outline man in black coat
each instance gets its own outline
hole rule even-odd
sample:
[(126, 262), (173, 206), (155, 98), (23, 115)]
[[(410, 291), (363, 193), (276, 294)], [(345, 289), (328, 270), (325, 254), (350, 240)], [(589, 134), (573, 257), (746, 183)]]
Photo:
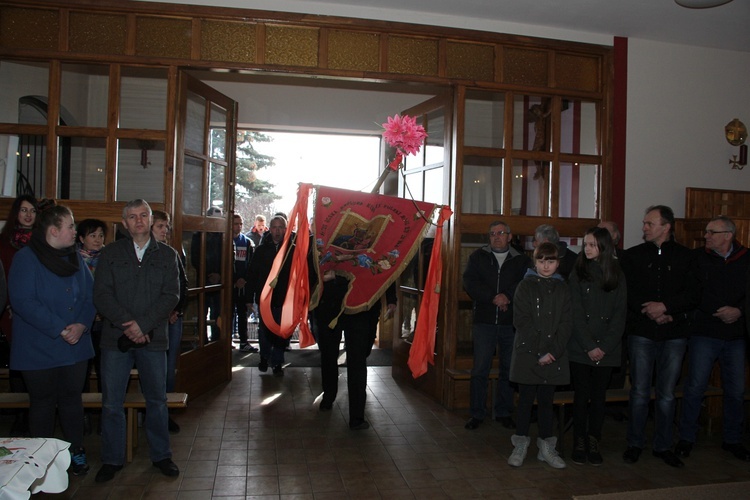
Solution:
[(686, 346), (689, 325), (688, 316), (698, 304), (700, 286), (694, 272), (694, 255), (692, 251), (674, 241), (674, 213), (668, 206), (658, 205), (647, 208), (642, 227), (644, 243), (630, 248), (625, 252), (621, 264), (627, 280), (628, 294), (628, 312), (626, 325), (631, 383), (629, 402), (630, 417), (627, 434), (628, 447), (622, 457), (626, 463), (636, 463), (646, 443), (645, 428), (649, 413), (653, 376), (655, 371), (655, 429), (651, 453), (672, 467), (683, 467), (683, 463), (671, 450), (673, 443), (673, 426), (676, 404), (674, 391), (680, 375)]
[(750, 252), (735, 239), (736, 227), (733, 221), (725, 216), (719, 216), (708, 222), (705, 232), (705, 247), (695, 250), (697, 275), (701, 285), (700, 303), (697, 309), (688, 345), (688, 371), (685, 385), (679, 429), (680, 440), (675, 449), (677, 456), (688, 457), (696, 440), (703, 397), (713, 367), (718, 360), (721, 370), (721, 384), (723, 391), (723, 439), (722, 448), (741, 460), (750, 462), (750, 452), (742, 444), (744, 410), (746, 329), (743, 317), (746, 304), (747, 274), (750, 267)]
[(501, 221), (493, 221), (489, 228), (489, 244), (478, 249), (471, 254), (463, 277), (464, 288), (474, 302), (472, 334), (474, 355), (470, 389), (470, 402), (471, 417), (465, 425), (465, 429), (474, 430), (484, 421), (486, 413), (486, 398), (490, 371), (495, 351), (499, 353), (500, 367), (495, 400), (495, 420), (507, 428), (516, 428), (511, 416), (513, 409), (513, 390), (509, 381), (509, 370), (515, 332), (513, 325), (513, 309), (510, 305), (517, 285), (523, 278), (532, 261), (527, 256), (510, 245), (512, 234), (509, 226)]

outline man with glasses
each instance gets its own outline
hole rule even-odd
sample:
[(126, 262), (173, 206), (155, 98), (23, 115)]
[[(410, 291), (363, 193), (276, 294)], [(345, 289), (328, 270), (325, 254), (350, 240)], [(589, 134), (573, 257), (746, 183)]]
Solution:
[(642, 227), (644, 243), (630, 248), (625, 252), (621, 264), (627, 280), (628, 294), (628, 308), (626, 328), (630, 365), (631, 388), (629, 398), (629, 419), (627, 435), (628, 446), (622, 458), (627, 464), (637, 462), (646, 443), (645, 429), (648, 417), (653, 381), (655, 392), (655, 427), (651, 453), (671, 467), (683, 467), (683, 462), (672, 452), (673, 440), (673, 426), (676, 404), (674, 391), (681, 372), (689, 328), (688, 316), (698, 304), (700, 286), (694, 272), (694, 256), (691, 250), (674, 241), (674, 214), (670, 207), (658, 205), (647, 208)]
[(748, 269), (750, 265), (750, 252), (735, 239), (736, 227), (733, 221), (725, 216), (718, 216), (708, 222), (705, 232), (705, 248), (695, 250), (697, 275), (701, 283), (700, 302), (696, 312), (688, 348), (688, 371), (679, 426), (680, 439), (675, 449), (677, 456), (688, 457), (696, 440), (703, 397), (714, 365), (718, 360), (721, 372), (721, 384), (723, 391), (723, 439), (722, 448), (741, 460), (750, 462), (750, 452), (742, 445), (745, 359), (745, 318), (742, 318), (745, 307)]
[(471, 254), (463, 277), (464, 288), (474, 301), (472, 334), (473, 342), (473, 366), (471, 375), (470, 396), (471, 417), (465, 425), (465, 429), (474, 430), (484, 421), (486, 413), (486, 400), (490, 371), (496, 349), (499, 356), (500, 366), (494, 406), (495, 420), (508, 429), (516, 428), (511, 415), (513, 408), (513, 390), (509, 381), (509, 372), (514, 336), (512, 299), (516, 288), (531, 264), (531, 260), (524, 254), (510, 245), (512, 234), (509, 226), (501, 221), (493, 221), (489, 228), (489, 244), (478, 249)]

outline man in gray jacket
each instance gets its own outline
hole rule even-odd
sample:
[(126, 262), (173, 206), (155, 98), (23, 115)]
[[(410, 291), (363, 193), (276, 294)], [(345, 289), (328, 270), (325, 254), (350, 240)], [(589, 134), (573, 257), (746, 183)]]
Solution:
[(124, 206), (122, 223), (129, 236), (106, 246), (100, 256), (94, 287), (94, 304), (103, 318), (103, 328), (101, 340), (102, 395), (103, 399), (101, 455), (102, 465), (95, 478), (96, 482), (108, 482), (123, 466), (125, 459), (126, 420), (124, 414), (124, 400), (131, 369), (135, 363), (139, 373), (140, 386), (146, 401), (146, 415), (145, 426), (152, 462), (165, 476), (178, 476), (179, 470), (172, 460), (168, 427), (168, 412), (166, 402), (166, 351), (168, 347), (168, 317), (179, 301), (179, 271), (176, 253), (169, 247), (159, 242), (151, 235), (152, 211), (147, 202), (137, 198)]

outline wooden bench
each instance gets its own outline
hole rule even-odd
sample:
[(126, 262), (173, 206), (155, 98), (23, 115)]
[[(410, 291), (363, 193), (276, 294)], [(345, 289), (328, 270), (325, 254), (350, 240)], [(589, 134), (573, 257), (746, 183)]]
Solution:
[[(574, 391), (556, 391), (554, 396), (553, 403), (557, 410), (558, 420), (558, 447), (561, 453), (563, 452), (564, 439), (564, 434), (572, 424), (572, 419), (565, 419), (565, 407), (573, 404)], [(630, 389), (628, 387), (619, 389), (608, 389), (606, 393), (606, 403), (625, 402), (629, 401), (629, 395)], [(445, 370), (450, 379), (466, 381), (471, 379), (471, 369), (457, 369), (454, 368)], [(492, 369), (489, 378), (492, 385), (492, 408), (494, 404), (495, 386), (497, 382), (499, 374), (499, 369)], [(715, 397), (723, 395), (722, 389), (714, 386), (708, 386), (704, 394), (704, 398), (709, 397)], [(675, 390), (675, 399), (681, 400), (684, 394), (681, 384)], [(707, 431), (710, 435), (712, 432), (713, 417), (710, 416)], [(651, 400), (655, 399), (655, 392), (652, 387)], [(746, 393), (750, 399), (750, 390)]]
[[(126, 411), (126, 456), (127, 462), (132, 462), (134, 449), (137, 445), (138, 439), (137, 410), (146, 408), (146, 402), (144, 396), (140, 393), (126, 393), (124, 407)], [(12, 409), (29, 408), (29, 399), (27, 393), (0, 393), (0, 409)], [(83, 408), (102, 409), (102, 393), (82, 393)], [(186, 407), (188, 397), (187, 393), (167, 393), (167, 407), (173, 409)]]

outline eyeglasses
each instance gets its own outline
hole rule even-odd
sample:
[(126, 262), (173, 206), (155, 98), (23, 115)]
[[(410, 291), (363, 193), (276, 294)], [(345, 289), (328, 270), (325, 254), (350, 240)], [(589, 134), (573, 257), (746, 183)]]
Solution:
[(727, 230), (721, 231), (719, 231), (711, 230), (708, 229), (704, 231), (704, 234), (709, 234), (707, 235), (712, 236), (716, 234), (729, 233), (731, 233), (732, 232)]
[(500, 236), (508, 234), (510, 234), (510, 232), (508, 231), (490, 231), (489, 234), (492, 237), (496, 236)]

